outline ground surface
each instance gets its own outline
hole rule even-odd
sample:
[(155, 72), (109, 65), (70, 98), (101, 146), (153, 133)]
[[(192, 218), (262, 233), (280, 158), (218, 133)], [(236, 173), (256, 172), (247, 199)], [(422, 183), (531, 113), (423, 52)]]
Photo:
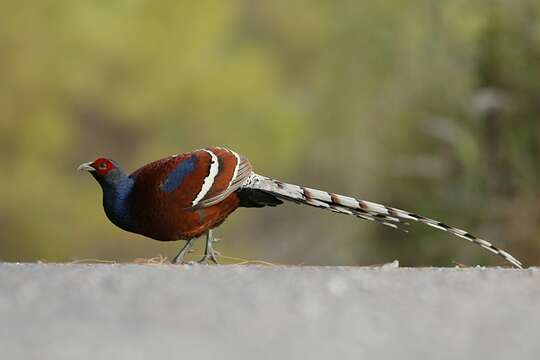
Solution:
[(387, 267), (377, 268), (211, 266), (0, 264), (0, 359), (148, 359), (152, 358), (199, 359), (221, 358), (236, 359), (540, 359), (540, 269), (517, 270), (489, 269), (407, 269)]

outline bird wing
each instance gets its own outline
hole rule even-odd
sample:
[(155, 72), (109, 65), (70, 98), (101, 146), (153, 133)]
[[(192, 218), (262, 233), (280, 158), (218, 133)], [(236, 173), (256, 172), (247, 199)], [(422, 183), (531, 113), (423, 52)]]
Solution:
[[(215, 147), (203, 150), (211, 156), (212, 160), (208, 175), (204, 180), (201, 190), (194, 199), (192, 205), (195, 208), (202, 208), (211, 206), (222, 201), (235, 191), (239, 189), (252, 172), (252, 168), (250, 162), (243, 156), (229, 149)], [(211, 166), (215, 166), (214, 170)]]
[(252, 172), (251, 164), (246, 158), (229, 149), (217, 147), (212, 147), (166, 158), (155, 162), (146, 166), (132, 174), (131, 177), (137, 178), (139, 182), (146, 183), (145, 188), (159, 188), (159, 197), (162, 201), (171, 202), (186, 209), (198, 209), (211, 206), (222, 201), (239, 188)]

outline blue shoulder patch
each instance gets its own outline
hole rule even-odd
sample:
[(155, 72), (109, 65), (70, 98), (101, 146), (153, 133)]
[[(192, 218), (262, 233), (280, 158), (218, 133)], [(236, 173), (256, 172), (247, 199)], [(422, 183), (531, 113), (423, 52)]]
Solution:
[(192, 155), (191, 157), (183, 161), (173, 170), (162, 184), (161, 189), (165, 192), (169, 193), (175, 191), (180, 185), (185, 177), (191, 173), (195, 169), (196, 161), (196, 157)]

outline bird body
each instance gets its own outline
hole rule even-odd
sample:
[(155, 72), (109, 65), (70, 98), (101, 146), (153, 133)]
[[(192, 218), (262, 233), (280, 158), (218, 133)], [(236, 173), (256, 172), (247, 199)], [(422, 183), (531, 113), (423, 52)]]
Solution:
[(147, 164), (127, 177), (118, 164), (108, 159), (100, 158), (93, 163), (97, 170), (91, 172), (103, 188), (103, 203), (106, 215), (113, 223), (124, 230), (140, 234), (160, 241), (187, 240), (200, 236), (224, 221), (226, 217), (241, 204), (237, 193), (229, 190), (240, 185), (233, 182), (233, 178), (244, 177), (251, 169), (249, 163), (228, 150), (216, 148), (210, 150), (200, 150), (185, 154), (172, 156)]
[(100, 157), (93, 162), (82, 164), (78, 169), (89, 171), (103, 188), (103, 204), (107, 217), (117, 226), (127, 231), (140, 234), (153, 239), (162, 241), (189, 240), (176, 259), (180, 262), (191, 247), (195, 238), (207, 233), (207, 242), (204, 260), (216, 260), (212, 245), (212, 229), (223, 223), (228, 216), (239, 207), (252, 207), (275, 206), (282, 204), (284, 200), (324, 209), (373, 221), (398, 229), (405, 225), (405, 221), (416, 221), (447, 232), (476, 244), (500, 256), (517, 267), (522, 267), (521, 263), (507, 252), (465, 231), (410, 212), (371, 202), (315, 189), (289, 184), (254, 173), (250, 162), (244, 157), (231, 150), (219, 147), (213, 147), (179, 155), (170, 156), (145, 165), (128, 176), (115, 161)]

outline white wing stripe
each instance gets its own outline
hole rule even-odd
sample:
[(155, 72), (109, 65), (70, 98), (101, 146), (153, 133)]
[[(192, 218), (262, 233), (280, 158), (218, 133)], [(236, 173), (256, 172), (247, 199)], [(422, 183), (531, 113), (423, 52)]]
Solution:
[(236, 159), (236, 163), (234, 171), (230, 181), (228, 185), (227, 190), (230, 188), (234, 181), (237, 177), (240, 165), (241, 159), (240, 161), (240, 157), (236, 152), (232, 151), (234, 150), (226, 149), (234, 155)]
[(200, 191), (192, 202), (192, 206), (196, 206), (204, 197), (208, 192), (210, 190), (219, 171), (219, 163), (218, 158), (212, 151), (205, 149), (202, 150), (206, 152), (211, 156), (210, 170), (208, 174), (205, 178), (202, 186)]

